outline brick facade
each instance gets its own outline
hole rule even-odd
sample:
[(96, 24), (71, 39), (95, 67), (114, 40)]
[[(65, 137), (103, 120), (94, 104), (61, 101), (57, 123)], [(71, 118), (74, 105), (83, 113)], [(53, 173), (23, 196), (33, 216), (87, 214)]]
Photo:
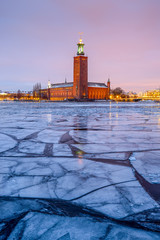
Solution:
[(75, 99), (83, 99), (83, 98), (87, 99), (88, 97), (88, 57), (82, 56), (78, 56), (74, 57), (74, 66), (73, 83), (73, 95)]
[(52, 83), (50, 88), (41, 90), (41, 98), (55, 101), (72, 100), (81, 100), (85, 99), (100, 100), (109, 99), (110, 91), (110, 81), (107, 82), (107, 85), (100, 83), (94, 83), (88, 82), (88, 57), (84, 56), (83, 48), (84, 44), (83, 43), (81, 38), (78, 44), (78, 50), (77, 55), (74, 59), (73, 70), (73, 82), (67, 83), (53, 84)]

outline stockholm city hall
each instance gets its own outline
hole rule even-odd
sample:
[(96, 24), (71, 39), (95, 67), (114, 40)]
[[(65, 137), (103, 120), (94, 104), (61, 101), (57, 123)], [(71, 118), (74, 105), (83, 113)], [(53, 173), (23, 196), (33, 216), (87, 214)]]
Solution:
[(46, 98), (49, 100), (55, 101), (74, 100), (80, 101), (95, 100), (105, 100), (109, 99), (110, 91), (110, 80), (108, 80), (107, 85), (103, 83), (89, 82), (88, 81), (88, 58), (84, 53), (84, 44), (81, 38), (80, 39), (77, 45), (78, 47), (77, 54), (78, 55), (74, 57), (73, 76), (73, 82), (68, 82), (56, 84), (51, 84), (49, 80), (48, 89), (41, 89), (41, 96), (42, 98)]

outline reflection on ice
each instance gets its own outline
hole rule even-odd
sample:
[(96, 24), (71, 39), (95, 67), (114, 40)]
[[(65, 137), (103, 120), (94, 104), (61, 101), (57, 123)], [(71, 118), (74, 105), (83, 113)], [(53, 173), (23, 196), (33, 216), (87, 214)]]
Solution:
[(47, 114), (47, 118), (49, 124), (50, 123), (52, 122), (52, 114), (48, 113), (50, 114)]

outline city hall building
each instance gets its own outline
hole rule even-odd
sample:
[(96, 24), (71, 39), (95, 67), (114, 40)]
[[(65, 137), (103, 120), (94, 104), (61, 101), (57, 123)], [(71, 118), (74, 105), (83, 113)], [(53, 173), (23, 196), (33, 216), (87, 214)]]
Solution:
[(48, 88), (46, 89), (41, 89), (41, 98), (42, 98), (55, 101), (72, 100), (82, 101), (85, 100), (105, 100), (109, 99), (110, 91), (110, 80), (108, 80), (107, 85), (103, 83), (89, 82), (88, 81), (88, 58), (89, 57), (85, 56), (83, 48), (84, 48), (84, 42), (83, 44), (81, 37), (77, 45), (78, 47), (77, 56), (74, 57), (73, 76), (73, 82), (67, 82), (63, 83), (55, 84), (48, 83)]

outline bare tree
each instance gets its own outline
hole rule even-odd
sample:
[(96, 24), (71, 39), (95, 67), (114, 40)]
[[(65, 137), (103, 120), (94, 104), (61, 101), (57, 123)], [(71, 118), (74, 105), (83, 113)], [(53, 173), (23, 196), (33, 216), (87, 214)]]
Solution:
[(41, 83), (36, 83), (33, 87), (33, 97), (41, 98)]
[(17, 96), (18, 100), (20, 100), (22, 96), (22, 95), (20, 88), (17, 92)]
[(118, 87), (116, 88), (112, 90), (111, 89), (111, 93), (115, 96), (120, 95), (118, 96), (125, 95), (125, 92), (122, 88)]

